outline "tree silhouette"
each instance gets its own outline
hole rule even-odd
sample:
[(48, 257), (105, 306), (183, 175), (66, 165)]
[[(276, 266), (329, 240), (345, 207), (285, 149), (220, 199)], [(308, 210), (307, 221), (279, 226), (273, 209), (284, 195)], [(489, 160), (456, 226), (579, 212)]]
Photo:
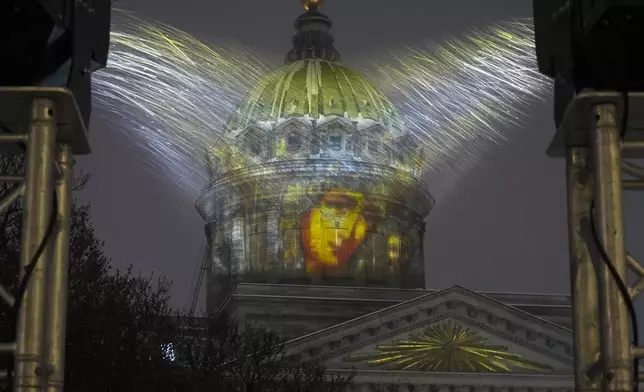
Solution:
[[(168, 305), (170, 283), (162, 277), (156, 280), (135, 275), (131, 266), (125, 271), (112, 270), (110, 259), (103, 253), (103, 242), (99, 240), (91, 224), (90, 204), (84, 205), (75, 200), (72, 206), (70, 240), (69, 278), (65, 380), (65, 391), (175, 391), (168, 371), (174, 366), (164, 359), (158, 343), (174, 337), (175, 324), (169, 316), (171, 311)], [(16, 290), (18, 272), (21, 208), (20, 203), (16, 203), (0, 215), (0, 283), (11, 292)], [(0, 307), (0, 341), (7, 342), (13, 340), (15, 320), (11, 309), (3, 303)], [(0, 173), (22, 173), (23, 162), (22, 157), (0, 156)], [(89, 177), (81, 174), (74, 180), (74, 187), (77, 191), (84, 186)], [(0, 198), (11, 191), (11, 186), (2, 182), (0, 186)], [(5, 355), (0, 362), (0, 368), (8, 368), (13, 359)]]
[(170, 284), (163, 278), (155, 280), (134, 275), (131, 267), (124, 271), (112, 270), (109, 259), (103, 254), (102, 243), (97, 238), (90, 224), (89, 206), (74, 207), (72, 218), (69, 281), (69, 302), (67, 318), (67, 340), (65, 391), (125, 391), (168, 390), (174, 380), (167, 377), (173, 365), (164, 359), (160, 345), (173, 337), (175, 324), (169, 316), (171, 311), (168, 305)]
[(248, 324), (240, 331), (235, 320), (225, 313), (220, 313), (210, 317), (200, 318), (182, 318), (181, 328), (183, 332), (174, 343), (176, 360), (185, 364), (184, 385), (192, 391), (253, 392), (345, 392), (352, 384), (353, 375), (347, 378), (329, 375), (323, 366), (317, 364), (293, 363), (285, 356), (284, 341), (276, 334), (258, 325)]
[[(168, 305), (170, 284), (163, 276), (156, 279), (135, 275), (131, 266), (124, 271), (114, 270), (91, 224), (90, 205), (74, 201), (72, 206), (70, 240), (65, 375), (65, 391), (174, 392), (194, 391), (249, 392), (261, 391), (272, 392), (345, 392), (353, 379), (327, 375), (322, 365), (293, 363), (284, 358), (284, 342), (275, 334), (258, 326), (247, 325), (241, 332), (233, 320), (224, 314), (203, 318), (178, 316)], [(21, 209), (17, 202), (0, 216), (0, 283), (11, 291), (17, 287)], [(10, 308), (3, 304), (0, 308), (0, 341), (7, 342), (14, 339), (14, 318)], [(22, 159), (0, 155), (0, 173), (16, 173), (21, 171)], [(75, 189), (82, 189), (89, 177), (81, 175), (75, 181)], [(0, 198), (12, 190), (10, 185), (0, 183)], [(6, 368), (14, 359), (7, 356), (0, 359), (0, 368)]]

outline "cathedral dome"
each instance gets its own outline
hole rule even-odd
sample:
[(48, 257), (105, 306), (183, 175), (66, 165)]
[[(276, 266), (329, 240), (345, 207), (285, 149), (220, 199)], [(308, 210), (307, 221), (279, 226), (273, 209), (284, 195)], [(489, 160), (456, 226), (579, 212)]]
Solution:
[(393, 106), (383, 94), (365, 77), (338, 62), (324, 58), (304, 58), (288, 63), (269, 76), (253, 90), (240, 106), (238, 111), (232, 118), (228, 125), (230, 131), (240, 131), (251, 125), (268, 121), (273, 122), (298, 117), (321, 121), (329, 117), (343, 117), (354, 121), (379, 122), (394, 132), (402, 130), (402, 124), (397, 116)]
[(212, 310), (236, 282), (247, 282), (416, 288), (424, 286), (423, 221), (433, 204), (429, 189), (420, 176), (424, 161), (423, 145), (414, 142), (413, 136), (405, 131), (390, 101), (365, 77), (342, 64), (330, 33), (331, 20), (317, 11), (323, 0), (302, 0), (306, 10), (295, 22), (296, 33), (284, 65), (264, 78), (247, 96), (230, 119), (223, 134), (206, 152), (210, 181), (197, 202), (197, 209), (207, 222), (209, 249), (209, 306)]
[(333, 45), (334, 40), (330, 30), (333, 22), (318, 10), (323, 0), (303, 0), (306, 12), (295, 20), (296, 33), (293, 37), (293, 46), (286, 56), (285, 64), (265, 77), (248, 94), (226, 124), (222, 138), (206, 152), (207, 165), (212, 179), (223, 173), (273, 162), (315, 159), (326, 159), (347, 162), (381, 165), (416, 176), (424, 166), (424, 146), (413, 141), (413, 136), (407, 132), (393, 105), (373, 83), (361, 74), (344, 65), (340, 60), (340, 55)]

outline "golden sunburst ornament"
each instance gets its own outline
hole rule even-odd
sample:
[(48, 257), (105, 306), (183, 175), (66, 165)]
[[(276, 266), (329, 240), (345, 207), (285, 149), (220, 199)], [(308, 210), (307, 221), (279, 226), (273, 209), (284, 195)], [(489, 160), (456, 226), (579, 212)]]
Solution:
[(390, 345), (380, 345), (376, 347), (378, 352), (371, 354), (359, 354), (347, 356), (343, 359), (348, 362), (360, 362), (365, 361), (372, 366), (379, 366), (387, 370), (406, 370), (440, 372), (468, 372), (483, 373), (490, 372), (511, 373), (515, 371), (552, 372), (552, 367), (527, 360), (517, 354), (509, 353), (507, 347), (488, 345), (487, 340), (478, 333), (451, 322), (427, 328), (420, 334), (412, 334), (409, 340), (402, 340)]

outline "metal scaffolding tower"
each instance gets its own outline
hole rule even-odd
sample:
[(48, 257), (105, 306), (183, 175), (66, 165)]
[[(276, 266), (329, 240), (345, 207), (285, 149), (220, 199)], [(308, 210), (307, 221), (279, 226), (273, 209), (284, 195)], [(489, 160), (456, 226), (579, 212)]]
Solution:
[[(562, 122), (548, 151), (549, 156), (566, 158), (567, 172), (568, 213), (575, 356), (575, 383), (577, 391), (633, 392), (637, 371), (635, 358), (644, 356), (644, 348), (638, 347), (632, 337), (637, 335), (636, 326), (631, 328), (632, 299), (644, 289), (644, 267), (625, 250), (622, 190), (644, 190), (644, 168), (627, 160), (644, 158), (644, 118), (639, 113), (644, 106), (644, 93), (594, 92), (582, 92), (568, 105)], [(628, 269), (639, 277), (635, 284), (628, 286)], [(626, 180), (623, 173), (630, 177)]]
[(16, 184), (13, 190), (0, 201), (0, 213), (19, 202), (22, 208), (19, 273), (19, 288), (13, 293), (0, 285), (0, 297), (15, 311), (17, 323), (15, 341), (0, 343), (0, 352), (14, 354), (14, 367), (0, 374), (12, 381), (14, 391), (40, 391), (59, 392), (63, 390), (67, 293), (67, 279), (70, 227), (73, 155), (89, 154), (90, 150), (85, 126), (73, 94), (67, 88), (47, 87), (0, 87), (0, 147), (5, 147), (3, 153), (23, 154), (25, 160), (24, 173), (0, 173), (0, 181)]

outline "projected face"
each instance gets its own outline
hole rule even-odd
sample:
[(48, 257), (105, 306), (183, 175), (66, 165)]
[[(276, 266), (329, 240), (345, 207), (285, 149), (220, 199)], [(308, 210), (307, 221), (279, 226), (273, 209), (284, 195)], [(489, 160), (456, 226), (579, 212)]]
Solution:
[(325, 194), (318, 203), (302, 217), (301, 233), (303, 244), (306, 250), (306, 265), (309, 272), (330, 267), (344, 266), (360, 244), (364, 241), (367, 229), (367, 224), (364, 217), (364, 199), (361, 194), (348, 192), (340, 190), (332, 190)]

